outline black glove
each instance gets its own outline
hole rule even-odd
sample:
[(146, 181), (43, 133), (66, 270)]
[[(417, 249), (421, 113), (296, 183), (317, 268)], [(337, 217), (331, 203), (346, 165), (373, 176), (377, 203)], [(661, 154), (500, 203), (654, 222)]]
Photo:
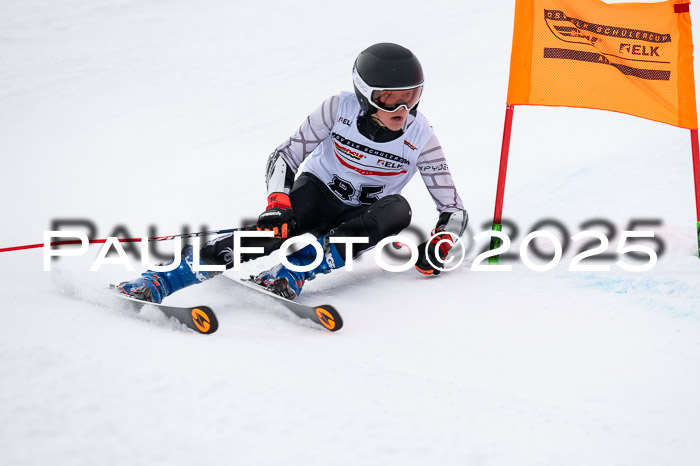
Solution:
[(453, 241), (450, 235), (442, 230), (435, 229), (431, 234), (431, 239), (423, 243), (418, 246), (418, 258), (415, 265), (416, 269), (421, 273), (425, 275), (439, 275), (442, 271), (442, 267), (449, 251), (453, 245)]
[(265, 212), (260, 215), (258, 219), (257, 226), (257, 231), (273, 231), (276, 238), (287, 238), (296, 227), (296, 222), (288, 194), (280, 193), (273, 193), (268, 196), (268, 204)]

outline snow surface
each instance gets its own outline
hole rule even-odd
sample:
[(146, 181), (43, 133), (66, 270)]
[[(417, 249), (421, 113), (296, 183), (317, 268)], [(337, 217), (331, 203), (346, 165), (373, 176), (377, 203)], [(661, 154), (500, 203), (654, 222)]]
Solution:
[[(221, 327), (212, 337), (188, 332), (147, 306), (139, 315), (105, 302), (98, 288), (136, 275), (120, 265), (105, 265), (97, 272), (87, 272), (100, 247), (92, 246), (89, 255), (55, 261), (51, 272), (42, 272), (42, 250), (0, 253), (0, 463), (4, 465), (195, 465), (700, 465), (700, 261), (696, 254), (694, 195), (688, 131), (619, 114), (572, 108), (516, 108), (504, 214), (521, 228), (513, 249), (538, 220), (556, 218), (574, 235), (589, 219), (608, 219), (620, 232), (633, 218), (659, 219), (663, 225), (653, 229), (667, 246), (657, 265), (647, 272), (625, 272), (608, 260), (609, 272), (570, 272), (568, 268), (579, 242), (552, 271), (537, 273), (515, 261), (511, 272), (470, 272), (478, 248), (472, 247), (462, 268), (430, 280), (415, 272), (385, 273), (366, 255), (351, 273), (343, 269), (307, 284), (306, 300), (334, 303), (344, 316), (345, 328), (334, 334), (305, 325), (264, 299), (219, 277), (168, 298), (175, 304), (208, 304), (217, 311)], [(0, 7), (0, 175), (1, 247), (38, 243), (54, 219), (91, 219), (103, 238), (122, 225), (133, 236), (179, 233), (183, 227), (229, 228), (256, 216), (265, 205), (264, 168), (266, 157), (325, 97), (351, 88), (350, 69), (356, 53), (375, 42), (394, 41), (409, 47), (421, 58), (427, 78), (421, 109), (435, 127), (471, 217), (470, 236), (486, 229), (493, 213), (512, 33), (514, 1), (299, 2), (263, 1), (4, 1)], [(428, 230), (436, 220), (434, 207), (418, 176), (404, 190), (414, 209), (414, 226)], [(242, 273), (255, 272), (276, 261), (268, 257), (247, 265)]]

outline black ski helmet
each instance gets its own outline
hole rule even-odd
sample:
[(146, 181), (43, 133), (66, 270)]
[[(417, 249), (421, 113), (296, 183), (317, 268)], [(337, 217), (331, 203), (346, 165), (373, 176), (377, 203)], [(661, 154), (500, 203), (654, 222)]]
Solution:
[(360, 53), (354, 62), (353, 75), (354, 89), (362, 110), (366, 113), (373, 113), (375, 107), (371, 105), (367, 95), (359, 89), (363, 88), (366, 92), (369, 87), (387, 89), (396, 89), (416, 87), (423, 84), (424, 78), (421, 65), (417, 57), (408, 49), (394, 43), (379, 43), (369, 47)]

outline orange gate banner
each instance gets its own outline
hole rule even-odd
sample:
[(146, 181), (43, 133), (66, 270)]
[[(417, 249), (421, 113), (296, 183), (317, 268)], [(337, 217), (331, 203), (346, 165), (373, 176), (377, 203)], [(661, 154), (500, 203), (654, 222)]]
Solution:
[(698, 129), (694, 79), (692, 34), (688, 0), (672, 0), (656, 3), (629, 3), (607, 4), (599, 0), (516, 0), (515, 19), (507, 103), (511, 105), (536, 105), (590, 108), (620, 112), (689, 129)]

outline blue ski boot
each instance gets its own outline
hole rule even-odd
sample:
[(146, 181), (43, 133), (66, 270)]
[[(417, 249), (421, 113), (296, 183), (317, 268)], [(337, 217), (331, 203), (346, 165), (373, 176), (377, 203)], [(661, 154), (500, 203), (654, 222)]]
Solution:
[[(291, 300), (298, 296), (301, 292), (305, 282), (314, 279), (318, 273), (326, 274), (335, 269), (343, 267), (345, 263), (334, 244), (329, 243), (329, 235), (325, 235), (317, 239), (323, 250), (324, 256), (322, 262), (315, 269), (304, 272), (296, 272), (280, 264), (255, 276), (251, 276), (252, 281), (283, 297)], [(288, 256), (287, 261), (296, 266), (305, 266), (311, 264), (316, 258), (316, 251), (311, 243), (300, 250)]]
[(192, 270), (193, 258), (193, 246), (187, 245), (182, 251), (180, 265), (174, 270), (167, 272), (146, 271), (139, 278), (129, 281), (121, 283), (117, 288), (123, 293), (134, 298), (155, 303), (161, 303), (164, 298), (179, 290), (188, 286), (202, 282), (210, 278), (211, 274), (203, 271), (195, 272)]

